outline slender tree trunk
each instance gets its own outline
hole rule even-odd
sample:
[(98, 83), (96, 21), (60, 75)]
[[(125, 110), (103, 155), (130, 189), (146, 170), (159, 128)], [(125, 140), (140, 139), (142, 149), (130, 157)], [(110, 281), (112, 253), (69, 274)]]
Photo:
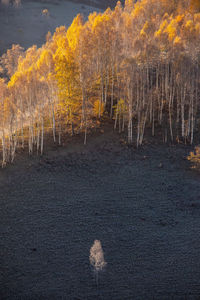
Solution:
[(2, 153), (3, 151), (2, 156), (2, 166), (3, 168), (6, 164), (6, 158), (7, 160), (6, 155), (6, 149), (5, 136), (4, 127), (2, 130)]
[(44, 141), (44, 120), (42, 115), (41, 124), (41, 155), (43, 155)]
[(112, 63), (112, 79), (111, 94), (111, 101), (110, 114), (110, 118), (112, 118), (113, 114), (113, 107), (114, 93), (114, 66)]

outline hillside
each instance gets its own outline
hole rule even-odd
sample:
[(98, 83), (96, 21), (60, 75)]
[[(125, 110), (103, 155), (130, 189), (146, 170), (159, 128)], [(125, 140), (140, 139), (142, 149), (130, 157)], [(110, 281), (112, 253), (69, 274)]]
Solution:
[[(22, 1), (22, 5), (17, 8), (15, 8), (11, 5), (8, 7), (0, 5), (0, 54), (3, 54), (8, 49), (12, 47), (12, 44), (19, 44), (26, 49), (34, 44), (41, 46), (45, 41), (45, 37), (48, 31), (54, 32), (57, 27), (62, 25), (69, 26), (73, 20), (73, 19), (78, 13), (82, 13), (86, 18), (90, 12), (92, 12), (94, 9), (98, 11), (100, 10), (96, 7), (88, 5), (84, 5), (77, 1), (64, 1), (66, 0), (58, 1), (31, 1)], [(49, 16), (42, 15), (42, 11), (47, 8), (49, 12)]]
[[(73, 20), (74, 17), (79, 13), (83, 14), (86, 19), (88, 14), (95, 10), (98, 11), (106, 9), (109, 6), (113, 8), (117, 1), (115, 0), (104, 1), (96, 0), (95, 1), (89, 0), (85, 0), (81, 1), (77, 0), (49, 0), (45, 1), (37, 0), (39, 1), (22, 0), (20, 6), (16, 9), (11, 3), (8, 7), (0, 3), (0, 55), (1, 55), (14, 44), (19, 44), (26, 49), (34, 44), (41, 46), (45, 41), (45, 37), (48, 31), (54, 32), (57, 27), (62, 25), (69, 26)], [(42, 10), (47, 8), (50, 14), (48, 18), (42, 15)]]
[[(200, 187), (199, 178), (189, 170), (185, 158), (190, 149), (184, 145), (174, 146), (167, 146), (155, 139), (138, 150), (119, 144), (119, 135), (114, 132), (112, 127), (106, 126), (88, 137), (88, 146), (81, 143), (82, 137), (77, 137), (68, 142), (68, 147), (51, 150), (42, 158), (24, 156), (17, 159), (14, 165), (2, 170), (0, 174), (1, 202), (1, 235), (0, 246), (2, 259), (0, 276), (1, 288), (1, 300), (42, 299), (90, 300), (94, 299), (115, 300), (129, 299), (144, 300), (157, 299), (161, 300), (198, 299), (200, 292), (199, 282), (200, 274), (200, 256), (199, 252), (200, 230)], [(89, 262), (89, 251), (95, 239), (101, 240), (107, 267), (99, 276), (99, 290), (96, 286), (93, 272)]]

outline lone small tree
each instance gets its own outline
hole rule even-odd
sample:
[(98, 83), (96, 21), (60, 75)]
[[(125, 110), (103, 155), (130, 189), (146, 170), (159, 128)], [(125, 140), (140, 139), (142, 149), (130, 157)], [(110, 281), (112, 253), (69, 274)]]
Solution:
[(90, 250), (90, 256), (89, 258), (90, 262), (94, 269), (96, 280), (97, 288), (98, 286), (98, 276), (100, 270), (101, 272), (106, 265), (107, 264), (104, 259), (104, 255), (103, 250), (101, 244), (102, 243), (98, 240), (95, 240), (93, 245)]

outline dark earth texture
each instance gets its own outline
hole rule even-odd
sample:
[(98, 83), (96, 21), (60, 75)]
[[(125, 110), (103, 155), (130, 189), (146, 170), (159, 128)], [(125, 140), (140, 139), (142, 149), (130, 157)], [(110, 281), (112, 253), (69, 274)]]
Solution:
[[(0, 217), (1, 228), (0, 253), (1, 259), (0, 300), (45, 299), (93, 300), (98, 299), (113, 300), (138, 299), (200, 299), (200, 176), (190, 169), (186, 158), (191, 148), (184, 145), (164, 145), (156, 140), (151, 145), (146, 142), (140, 149), (128, 147), (120, 137), (110, 127), (89, 136), (87, 146), (81, 145), (82, 137), (74, 137), (69, 145), (54, 150), (49, 149), (42, 158), (34, 156), (28, 159), (27, 154), (19, 154), (14, 164), (0, 171), (1, 208)], [(99, 275), (99, 286), (96, 286), (94, 274), (89, 262), (90, 249), (95, 239), (101, 240), (107, 266)]]

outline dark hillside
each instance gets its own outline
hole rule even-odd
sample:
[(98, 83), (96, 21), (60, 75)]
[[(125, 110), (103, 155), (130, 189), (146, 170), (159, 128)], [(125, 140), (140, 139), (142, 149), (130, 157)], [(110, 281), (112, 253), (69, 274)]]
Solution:
[[(105, 9), (108, 7), (113, 8), (115, 7), (117, 2), (119, 1), (116, 0), (109, 0), (105, 1), (97, 0), (81, 0), (83, 1), (77, 0), (68, 0), (70, 1), (80, 3), (85, 3), (85, 4), (94, 6)], [(121, 2), (123, 4), (124, 4), (124, 0), (123, 0), (119, 2)]]
[[(50, 152), (41, 159), (17, 159), (14, 165), (0, 171), (1, 207), (1, 234), (0, 247), (1, 251), (0, 298), (4, 300), (41, 299), (92, 300), (97, 299), (112, 300), (133, 299), (137, 300), (156, 299), (162, 300), (199, 299), (200, 291), (199, 279), (200, 275), (200, 181), (188, 168), (187, 163), (184, 159), (190, 149), (184, 146), (169, 146), (158, 143), (135, 150), (119, 144), (119, 135), (106, 127), (106, 133), (90, 136), (88, 145), (84, 146), (78, 137), (66, 149), (62, 148)], [(97, 290), (89, 261), (89, 250), (96, 238), (101, 241), (107, 266), (99, 278), (99, 290)]]

